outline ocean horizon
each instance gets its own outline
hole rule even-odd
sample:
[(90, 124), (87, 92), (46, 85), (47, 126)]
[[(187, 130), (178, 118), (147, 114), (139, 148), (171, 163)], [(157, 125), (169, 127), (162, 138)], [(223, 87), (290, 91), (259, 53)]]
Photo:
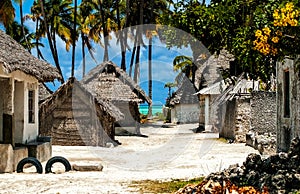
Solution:
[[(152, 115), (154, 115), (158, 113), (162, 113), (163, 111), (163, 105), (152, 105)], [(146, 115), (148, 114), (148, 110), (149, 106), (147, 105), (140, 105), (139, 108), (140, 113)]]

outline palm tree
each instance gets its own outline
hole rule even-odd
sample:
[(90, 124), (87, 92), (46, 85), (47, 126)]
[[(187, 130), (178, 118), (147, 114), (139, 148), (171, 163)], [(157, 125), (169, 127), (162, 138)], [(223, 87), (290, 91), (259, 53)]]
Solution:
[[(124, 33), (121, 26), (121, 22), (120, 9), (120, 1), (118, 0), (116, 0), (115, 4), (115, 8), (117, 13), (117, 17), (118, 33), (118, 39), (120, 44), (121, 52), (121, 69), (123, 69), (126, 73), (126, 43), (124, 41), (123, 35)], [(126, 26), (125, 27), (126, 29)]]
[(171, 88), (175, 87), (178, 85), (175, 83), (171, 82), (167, 82), (164, 86), (164, 88), (168, 88), (168, 98), (172, 97), (171, 96)]
[[(46, 33), (51, 52), (56, 66), (62, 77), (63, 75), (60, 66), (56, 42), (56, 36), (60, 37), (66, 44), (66, 49), (68, 52), (73, 41), (71, 32), (73, 28), (72, 9), (71, 5), (72, 1), (70, 0), (37, 0), (34, 4), (31, 9), (32, 15), (33, 13), (33, 18), (37, 18), (41, 21), (39, 27), (39, 36), (44, 36)], [(62, 79), (62, 83), (65, 81)]]
[(23, 0), (17, 0), (19, 5), (20, 16), (20, 20), (21, 24), (22, 34), (27, 45), (27, 48), (30, 53), (31, 51), (29, 48), (29, 43), (26, 37), (25, 33), (24, 24), (23, 9)]
[(183, 72), (186, 76), (186, 77), (191, 78), (192, 83), (195, 83), (195, 75), (197, 67), (196, 66), (191, 57), (180, 55), (182, 56), (176, 56), (173, 61), (173, 67), (174, 71), (179, 71)]
[(4, 26), (6, 30), (8, 29), (13, 22), (15, 17), (15, 10), (12, 3), (12, 0), (1, 0), (0, 3), (0, 22), (3, 23)]
[(76, 31), (77, 23), (77, 0), (75, 0), (74, 3), (74, 21), (73, 26), (72, 37), (73, 41), (72, 56), (72, 62), (71, 73), (71, 77), (74, 77), (75, 65), (75, 51), (76, 43), (77, 29)]
[[(152, 67), (152, 29), (149, 30), (151, 31), (147, 33), (149, 38), (148, 51), (148, 80), (149, 78), (148, 87), (148, 94), (150, 99), (152, 100)], [(153, 21), (153, 12), (154, 0), (150, 0), (150, 23), (154, 22)], [(148, 117), (152, 117), (152, 105), (150, 105), (148, 109)]]
[[(129, 74), (131, 76), (132, 69), (134, 56), (134, 54), (136, 58), (135, 67), (134, 81), (138, 80), (139, 74), (139, 58), (140, 46), (144, 44), (141, 37), (144, 33), (149, 40), (148, 47), (148, 74), (149, 78), (148, 93), (149, 96), (152, 100), (152, 37), (157, 34), (156, 30), (156, 26), (155, 24), (160, 16), (161, 13), (168, 11), (168, 5), (172, 1), (164, 0), (151, 0), (149, 1), (140, 1), (140, 7), (134, 7), (133, 4), (130, 5), (131, 11), (125, 19), (132, 25), (136, 25), (151, 24), (153, 25), (147, 25), (144, 27), (138, 26), (136, 30), (136, 34), (135, 38), (130, 67)], [(151, 108), (153, 107), (149, 106), (148, 116), (151, 117), (152, 113)], [(139, 23), (136, 23), (138, 17), (140, 18)]]
[(85, 75), (86, 67), (85, 50), (86, 46), (88, 50), (90, 55), (96, 64), (98, 64), (98, 63), (93, 53), (94, 49), (92, 45), (91, 40), (94, 40), (96, 43), (99, 38), (99, 37), (92, 34), (91, 33), (90, 28), (91, 30), (91, 25), (94, 17), (93, 12), (96, 8), (98, 4), (93, 3), (93, 1), (85, 0), (83, 0), (80, 5), (79, 8), (79, 15), (78, 13), (79, 21), (79, 25), (78, 30), (81, 36), (82, 46), (82, 77), (86, 76)]
[(133, 80), (137, 83), (139, 83), (140, 69), (140, 48), (143, 43), (142, 37), (143, 29), (144, 11), (144, 0), (140, 0), (139, 20), (139, 25), (136, 32), (137, 40), (136, 57), (134, 73), (134, 78)]
[(109, 33), (107, 27), (107, 18), (104, 16), (106, 15), (105, 12), (103, 5), (101, 1), (102, 0), (98, 0), (99, 8), (101, 17), (102, 25), (103, 34), (104, 42), (104, 54), (103, 61), (107, 61), (109, 60), (108, 51), (108, 39)]
[[(6, 31), (6, 33), (12, 37), (15, 40), (22, 45), (25, 49), (30, 50), (38, 45), (41, 46), (43, 46), (43, 44), (35, 42), (34, 41), (34, 40), (36, 36), (34, 33), (29, 33), (29, 32), (28, 28), (24, 26), (22, 30), (22, 27), (18, 22), (14, 21)], [(23, 33), (24, 34), (26, 35), (24, 37)], [(23, 31), (24, 28), (24, 32)]]

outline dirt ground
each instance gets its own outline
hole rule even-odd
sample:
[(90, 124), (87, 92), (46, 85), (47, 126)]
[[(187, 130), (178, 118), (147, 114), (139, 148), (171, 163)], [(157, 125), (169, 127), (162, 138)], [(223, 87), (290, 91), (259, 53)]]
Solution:
[(120, 136), (116, 137), (123, 145), (107, 148), (98, 147), (76, 146), (72, 147), (68, 146), (53, 146), (53, 156), (62, 156), (68, 159), (71, 164), (102, 164), (104, 168), (102, 172), (82, 172), (72, 171), (64, 173), (52, 174), (37, 174), (28, 172), (24, 173), (0, 174), (0, 193), (98, 193), (139, 193), (137, 189), (128, 186), (133, 180), (160, 180), (183, 179), (189, 179), (205, 175), (228, 167), (229, 165), (238, 163), (241, 164), (249, 153), (257, 153), (257, 151), (243, 144), (228, 144), (227, 142), (217, 139), (219, 134), (211, 133), (193, 133), (191, 129), (197, 128), (197, 124), (191, 124), (177, 125), (170, 128), (163, 127), (159, 124), (151, 126), (142, 127), (141, 132), (149, 137)]

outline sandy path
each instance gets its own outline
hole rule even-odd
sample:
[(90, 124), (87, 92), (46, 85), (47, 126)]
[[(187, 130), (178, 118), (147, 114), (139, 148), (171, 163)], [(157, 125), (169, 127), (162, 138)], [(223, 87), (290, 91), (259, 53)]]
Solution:
[(242, 144), (228, 144), (216, 139), (219, 134), (211, 134), (205, 133), (194, 134), (190, 129), (196, 128), (197, 124), (188, 124), (184, 125), (179, 125), (172, 128), (150, 127), (145, 127), (141, 129), (142, 133), (148, 135), (148, 138), (134, 137), (116, 137), (123, 145), (111, 148), (76, 146), (72, 147), (66, 146), (53, 146), (53, 156), (60, 155), (69, 159), (71, 164), (89, 163), (94, 164), (101, 163), (104, 167), (103, 172), (77, 172), (73, 171), (60, 174), (33, 174), (27, 173), (19, 174), (15, 173), (9, 174), (0, 174), (0, 193), (131, 193), (139, 193), (132, 188), (128, 188), (128, 184), (134, 180), (143, 180), (150, 179), (169, 180), (173, 178), (188, 179), (205, 175), (225, 168), (232, 164), (239, 163), (241, 164), (249, 153), (256, 152), (255, 150)]

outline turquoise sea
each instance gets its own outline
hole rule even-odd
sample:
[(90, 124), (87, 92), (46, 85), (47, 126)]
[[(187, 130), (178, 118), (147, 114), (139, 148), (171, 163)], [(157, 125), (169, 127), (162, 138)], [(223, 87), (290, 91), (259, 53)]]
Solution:
[[(152, 115), (155, 115), (157, 113), (162, 113), (162, 111), (163, 105), (152, 105)], [(148, 105), (140, 105), (139, 108), (140, 113), (146, 115), (148, 114)]]

